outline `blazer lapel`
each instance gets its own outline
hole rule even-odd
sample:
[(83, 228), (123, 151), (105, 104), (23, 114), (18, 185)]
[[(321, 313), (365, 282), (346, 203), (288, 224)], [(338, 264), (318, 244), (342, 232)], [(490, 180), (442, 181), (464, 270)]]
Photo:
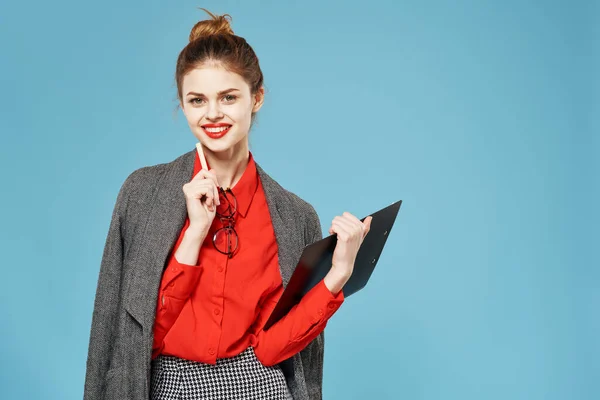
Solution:
[(142, 326), (147, 335), (153, 328), (159, 287), (164, 267), (169, 253), (176, 242), (183, 227), (187, 216), (187, 210), (185, 200), (182, 191), (182, 186), (190, 180), (193, 172), (195, 149), (183, 155), (165, 166), (164, 173), (158, 179), (143, 233), (141, 239), (136, 242), (139, 249), (132, 263), (135, 267), (132, 272), (129, 286), (126, 291), (125, 306), (128, 311)]
[(295, 269), (305, 245), (303, 238), (299, 233), (303, 233), (303, 227), (299, 224), (295, 209), (286, 194), (286, 191), (257, 164), (256, 166), (265, 194), (278, 246), (278, 252), (279, 266), (284, 288), (286, 287)]

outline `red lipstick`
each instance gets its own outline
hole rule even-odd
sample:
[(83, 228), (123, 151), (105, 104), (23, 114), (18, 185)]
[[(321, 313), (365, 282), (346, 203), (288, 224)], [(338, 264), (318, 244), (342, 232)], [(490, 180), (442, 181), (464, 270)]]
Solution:
[(226, 135), (230, 129), (232, 125), (223, 123), (219, 123), (215, 124), (208, 124), (202, 125), (203, 130), (207, 136), (213, 139), (217, 139), (222, 137)]

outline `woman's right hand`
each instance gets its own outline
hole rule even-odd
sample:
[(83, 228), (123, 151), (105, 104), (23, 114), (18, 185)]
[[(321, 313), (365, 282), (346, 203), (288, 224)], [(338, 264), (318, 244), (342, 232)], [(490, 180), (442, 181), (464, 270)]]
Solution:
[(188, 216), (190, 223), (188, 230), (191, 230), (203, 238), (207, 235), (216, 213), (216, 208), (219, 203), (219, 195), (217, 178), (214, 170), (206, 170), (202, 169), (194, 176), (192, 180), (183, 186), (183, 190), (185, 197)]

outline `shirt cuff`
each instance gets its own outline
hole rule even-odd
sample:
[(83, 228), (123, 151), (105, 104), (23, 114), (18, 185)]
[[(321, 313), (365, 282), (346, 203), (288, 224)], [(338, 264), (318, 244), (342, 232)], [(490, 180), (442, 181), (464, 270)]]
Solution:
[(316, 285), (306, 294), (304, 299), (300, 303), (303, 307), (312, 324), (316, 324), (322, 321), (327, 320), (336, 312), (344, 301), (345, 298), (342, 289), (335, 295), (328, 289), (323, 280), (322, 280)]
[(203, 269), (202, 264), (198, 265), (191, 265), (178, 262), (173, 255), (163, 275), (161, 286), (162, 293), (175, 298), (187, 299), (193, 290), (197, 285)]

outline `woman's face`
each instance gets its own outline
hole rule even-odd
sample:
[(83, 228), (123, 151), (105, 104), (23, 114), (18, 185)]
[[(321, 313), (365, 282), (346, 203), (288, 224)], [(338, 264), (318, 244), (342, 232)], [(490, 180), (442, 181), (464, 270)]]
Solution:
[(250, 128), (252, 112), (256, 112), (261, 108), (264, 98), (264, 88), (260, 89), (259, 93), (252, 95), (249, 86), (240, 75), (226, 70), (219, 66), (207, 66), (192, 70), (184, 76), (182, 83), (182, 102), (181, 106), (191, 130), (198, 140), (210, 151), (214, 153), (225, 153), (224, 156), (231, 157), (239, 151), (248, 151), (248, 133)]

